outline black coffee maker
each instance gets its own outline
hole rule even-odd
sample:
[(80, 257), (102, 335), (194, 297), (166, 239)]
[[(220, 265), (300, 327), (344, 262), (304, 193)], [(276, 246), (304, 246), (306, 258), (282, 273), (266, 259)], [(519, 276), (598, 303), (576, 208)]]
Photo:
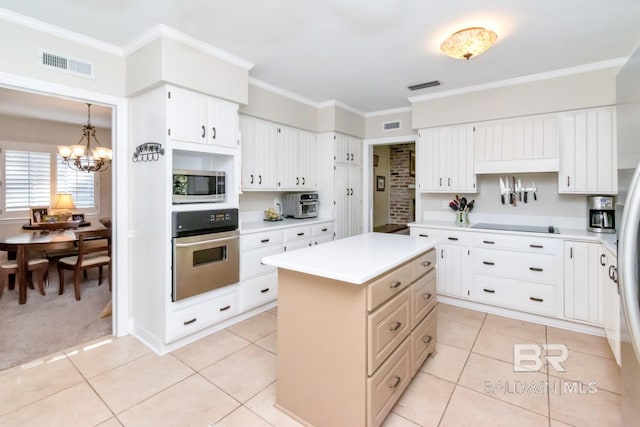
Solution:
[(610, 233), (615, 233), (615, 202), (613, 196), (593, 196), (588, 198), (589, 212), (589, 225), (588, 230), (593, 232)]

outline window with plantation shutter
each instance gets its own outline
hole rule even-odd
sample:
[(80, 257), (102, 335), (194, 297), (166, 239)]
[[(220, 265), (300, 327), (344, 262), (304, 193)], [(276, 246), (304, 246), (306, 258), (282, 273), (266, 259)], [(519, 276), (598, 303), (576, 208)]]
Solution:
[(26, 210), (33, 206), (49, 206), (51, 194), (51, 172), (50, 168), (51, 156), (49, 152), (41, 152), (10, 150), (5, 150), (5, 210), (10, 211)]
[(75, 205), (77, 209), (86, 208), (95, 208), (95, 203), (94, 191), (95, 183), (95, 173), (81, 172), (73, 170), (62, 163), (62, 157), (57, 154), (57, 193), (71, 193)]

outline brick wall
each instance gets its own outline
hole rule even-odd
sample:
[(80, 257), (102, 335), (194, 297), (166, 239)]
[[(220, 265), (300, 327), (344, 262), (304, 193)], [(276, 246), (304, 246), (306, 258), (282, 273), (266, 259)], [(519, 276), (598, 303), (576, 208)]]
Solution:
[(415, 150), (414, 144), (390, 145), (390, 169), (389, 188), (390, 192), (389, 209), (389, 223), (394, 224), (404, 224), (415, 221), (414, 209), (415, 188), (408, 188), (409, 185), (415, 185), (415, 176), (410, 176), (409, 167), (410, 152)]

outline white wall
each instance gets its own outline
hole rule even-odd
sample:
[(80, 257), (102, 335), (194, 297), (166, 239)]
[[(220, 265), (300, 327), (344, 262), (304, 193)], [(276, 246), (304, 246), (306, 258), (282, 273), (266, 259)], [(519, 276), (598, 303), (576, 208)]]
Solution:
[[(385, 138), (401, 136), (414, 135), (417, 133), (413, 128), (412, 121), (412, 113), (411, 109), (407, 109), (406, 111), (394, 112), (388, 114), (376, 115), (370, 115), (366, 117), (365, 124), (365, 139)], [(397, 121), (400, 120), (400, 129), (389, 131), (383, 131), (383, 123), (388, 122)]]

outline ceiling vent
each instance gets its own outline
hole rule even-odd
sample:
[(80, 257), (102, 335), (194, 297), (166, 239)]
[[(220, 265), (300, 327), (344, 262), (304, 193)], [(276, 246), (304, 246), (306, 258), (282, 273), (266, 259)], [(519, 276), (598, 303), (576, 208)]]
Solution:
[(399, 121), (384, 122), (383, 125), (383, 131), (386, 132), (398, 130), (401, 128), (401, 121), (397, 120)]
[(75, 75), (93, 79), (95, 78), (95, 68), (94, 64), (88, 61), (81, 60), (41, 49), (39, 51), (39, 60), (42, 67)]
[(418, 90), (431, 87), (438, 86), (441, 84), (438, 80), (434, 80), (434, 81), (427, 82), (408, 86), (408, 88), (412, 91)]

